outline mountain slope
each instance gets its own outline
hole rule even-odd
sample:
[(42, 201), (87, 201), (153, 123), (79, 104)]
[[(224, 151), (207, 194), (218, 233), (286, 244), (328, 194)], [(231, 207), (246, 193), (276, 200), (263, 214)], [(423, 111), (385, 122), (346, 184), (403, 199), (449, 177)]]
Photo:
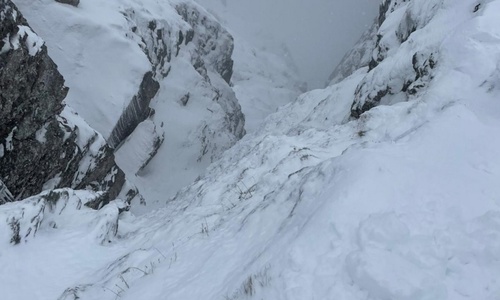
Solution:
[[(499, 1), (414, 0), (410, 1), (384, 1), (379, 36), (373, 57), (374, 63), (354, 71), (350, 76), (327, 88), (306, 93), (268, 118), (260, 131), (246, 136), (209, 167), (206, 173), (167, 202), (165, 207), (137, 218), (126, 212), (120, 214), (116, 238), (104, 246), (97, 241), (87, 244), (81, 253), (51, 263), (71, 266), (69, 271), (51, 274), (50, 281), (65, 282), (56, 289), (48, 289), (49, 281), (39, 279), (27, 282), (23, 297), (34, 297), (37, 291), (45, 291), (38, 299), (198, 299), (495, 299), (500, 296), (500, 284), (497, 279), (500, 269), (500, 186), (499, 138), (500, 120), (500, 50)], [(41, 242), (46, 253), (81, 241), (82, 229), (60, 227), (41, 230), (36, 238), (15, 247), (4, 245), (0, 263), (10, 274), (21, 277), (30, 264), (34, 274), (46, 268), (44, 261), (28, 262), (8, 259), (23, 250), (26, 256)], [(0, 277), (7, 295), (17, 295), (17, 276)], [(88, 260), (86, 267), (81, 265), (82, 256)]]

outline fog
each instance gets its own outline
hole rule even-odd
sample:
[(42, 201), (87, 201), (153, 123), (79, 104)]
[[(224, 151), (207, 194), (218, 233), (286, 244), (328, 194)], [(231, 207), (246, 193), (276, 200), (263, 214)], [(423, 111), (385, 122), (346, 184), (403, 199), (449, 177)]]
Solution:
[(282, 45), (286, 45), (304, 81), (308, 82), (309, 88), (323, 87), (330, 74), (346, 52), (351, 48), (361, 35), (372, 23), (378, 11), (379, 0), (197, 0), (200, 4), (204, 5), (217, 14), (227, 22), (227, 26), (241, 36), (259, 46), (268, 48), (274, 51), (279, 51)]

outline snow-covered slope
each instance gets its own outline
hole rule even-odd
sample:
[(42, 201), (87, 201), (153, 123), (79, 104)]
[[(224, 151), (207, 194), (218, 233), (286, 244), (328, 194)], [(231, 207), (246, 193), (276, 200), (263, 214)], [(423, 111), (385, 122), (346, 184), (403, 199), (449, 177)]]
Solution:
[[(0, 284), (6, 299), (281, 299), (454, 299), (498, 299), (500, 295), (500, 184), (500, 139), (497, 133), (500, 129), (500, 1), (413, 0), (385, 2), (380, 33), (373, 59), (376, 63), (357, 70), (343, 80), (325, 89), (306, 93), (268, 118), (259, 131), (246, 136), (214, 163), (201, 178), (166, 202), (166, 207), (139, 217), (124, 212), (119, 217), (116, 237), (104, 246), (84, 229), (73, 226), (40, 229), (34, 238), (13, 247), (3, 240), (0, 256)], [(24, 208), (21, 203), (7, 208), (9, 216)], [(380, 90), (388, 92), (374, 100)], [(82, 222), (92, 224), (86, 217)], [(431, 53), (434, 62), (430, 68)]]

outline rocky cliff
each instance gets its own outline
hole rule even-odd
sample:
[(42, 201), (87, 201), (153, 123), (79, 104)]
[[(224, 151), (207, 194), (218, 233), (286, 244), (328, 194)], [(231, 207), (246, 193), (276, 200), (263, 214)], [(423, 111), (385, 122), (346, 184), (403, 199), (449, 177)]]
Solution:
[[(0, 27), (0, 177), (15, 199), (21, 199), (39, 193), (43, 190), (61, 187), (70, 187), (80, 189), (89, 189), (105, 192), (100, 199), (92, 203), (97, 207), (116, 197), (120, 192), (125, 181), (124, 173), (115, 165), (113, 153), (100, 134), (94, 131), (69, 108), (63, 102), (68, 92), (68, 88), (64, 86), (64, 80), (56, 65), (49, 56), (44, 41), (33, 31), (15, 5), (9, 0), (0, 0)], [(10, 200), (5, 197), (0, 203)]]
[(200, 6), (190, 1), (153, 1), (125, 0), (114, 2), (107, 2), (100, 0), (87, 0), (74, 7), (49, 0), (35, 2), (26, 0), (14, 0), (35, 30), (43, 36), (52, 57), (59, 67), (70, 89), (66, 100), (91, 126), (101, 133), (114, 150), (119, 165), (151, 202), (173, 195), (178, 189), (191, 182), (204, 171), (207, 166), (244, 135), (244, 117), (237, 99), (230, 85), (233, 69), (232, 55), (234, 44), (232, 36), (208, 13)]
[[(378, 16), (373, 25), (361, 38), (351, 51), (347, 53), (330, 77), (330, 84), (337, 83), (349, 76), (355, 71), (363, 67), (367, 68), (367, 75), (357, 88), (355, 92), (355, 100), (351, 109), (351, 116), (358, 119), (363, 113), (380, 104), (391, 104), (414, 99), (416, 94), (433, 78), (433, 70), (438, 62), (438, 56), (436, 55), (437, 41), (429, 40), (420, 45), (416, 45), (410, 38), (411, 34), (425, 27), (442, 6), (442, 2), (428, 2), (419, 4), (409, 1), (394, 1), (386, 0), (381, 3)], [(407, 48), (414, 53), (411, 57), (400, 55), (390, 55), (396, 52), (399, 47)], [(410, 39), (409, 43), (404, 43)]]

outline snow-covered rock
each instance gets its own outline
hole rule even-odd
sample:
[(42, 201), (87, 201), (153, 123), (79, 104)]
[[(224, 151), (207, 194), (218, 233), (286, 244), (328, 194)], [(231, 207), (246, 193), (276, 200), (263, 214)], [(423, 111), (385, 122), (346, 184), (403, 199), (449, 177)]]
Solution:
[(363, 113), (380, 104), (388, 105), (413, 99), (434, 77), (433, 72), (440, 59), (439, 47), (442, 41), (447, 36), (448, 32), (435, 23), (441, 21), (440, 14), (447, 14), (443, 6), (445, 1), (392, 1), (388, 0), (381, 4), (378, 30), (376, 34), (376, 42), (369, 65), (369, 72), (356, 89), (355, 99), (351, 111), (352, 117), (358, 118)]
[(190, 1), (151, 1), (125, 0), (112, 2), (100, 0), (84, 0), (76, 8), (49, 0), (33, 1), (15, 0), (36, 31), (42, 35), (70, 90), (66, 100), (89, 124), (104, 136), (111, 147), (115, 149), (118, 163), (124, 170), (127, 176), (152, 204), (162, 198), (173, 194), (181, 187), (191, 182), (204, 171), (207, 166), (244, 135), (244, 117), (234, 93), (229, 84), (233, 72), (232, 65), (233, 38), (215, 19), (200, 6)]

